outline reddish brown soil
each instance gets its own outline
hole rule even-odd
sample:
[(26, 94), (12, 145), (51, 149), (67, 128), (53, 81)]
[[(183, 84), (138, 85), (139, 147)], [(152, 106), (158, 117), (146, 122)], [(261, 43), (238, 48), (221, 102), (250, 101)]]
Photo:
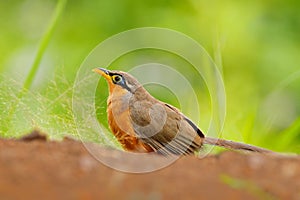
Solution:
[[(61, 142), (50, 142), (41, 137), (36, 140), (31, 138), (22, 141), (10, 140), (0, 140), (0, 199), (120, 199), (300, 199), (300, 157), (274, 156), (269, 156), (254, 154), (243, 154), (235, 152), (226, 152), (219, 155), (208, 156), (202, 159), (191, 156), (182, 158), (166, 168), (151, 173), (139, 174), (122, 173), (105, 166), (90, 155), (81, 142), (70, 140), (65, 140)], [(103, 152), (116, 158), (123, 155), (118, 151), (103, 148)]]

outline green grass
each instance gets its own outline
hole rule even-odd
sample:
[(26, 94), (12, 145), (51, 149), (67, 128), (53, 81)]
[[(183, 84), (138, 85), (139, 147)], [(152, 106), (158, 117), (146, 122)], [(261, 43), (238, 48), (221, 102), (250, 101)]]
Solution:
[(54, 32), (55, 28), (57, 25), (58, 21), (62, 14), (65, 6), (67, 2), (67, 0), (58, 0), (57, 3), (54, 13), (47, 29), (40, 42), (38, 50), (30, 70), (26, 78), (20, 94), (19, 98), (22, 98), (23, 94), (27, 92), (30, 88), (35, 78), (41, 62), (43, 56)]
[(280, 151), (285, 152), (283, 151), (288, 151), (293, 152), (300, 153), (300, 145), (299, 141), (300, 125), (300, 118), (298, 117), (288, 128), (281, 132), (274, 142), (274, 146)]
[[(260, 119), (260, 106), (278, 83), (286, 79), (298, 69), (299, 63), (299, 38), (300, 30), (289, 22), (296, 22), (299, 6), (288, 2), (284, 6), (278, 3), (271, 6), (260, 2), (253, 2), (249, 4), (230, 1), (231, 6), (221, 4), (217, 6), (213, 3), (197, 2), (189, 3), (183, 8), (180, 2), (175, 1), (166, 8), (166, 3), (159, 1), (153, 1), (151, 5), (137, 1), (126, 1), (99, 3), (99, 1), (73, 2), (66, 7), (67, 0), (58, 0), (51, 15), (50, 21), (41, 37), (40, 26), (32, 31), (28, 26), (42, 14), (22, 15), (21, 11), (27, 4), (19, 2), (11, 3), (1, 2), (0, 14), (3, 19), (10, 18), (9, 23), (4, 20), (0, 22), (3, 27), (0, 37), (0, 68), (1, 72), (0, 81), (0, 136), (5, 138), (16, 137), (27, 134), (34, 129), (38, 129), (48, 134), (54, 139), (60, 139), (67, 135), (114, 146), (118, 146), (113, 136), (107, 131), (107, 137), (102, 139), (92, 134), (78, 136), (78, 126), (82, 129), (86, 127), (83, 120), (79, 126), (74, 121), (72, 109), (72, 98), (73, 82), (80, 64), (91, 50), (100, 42), (112, 35), (134, 27), (152, 26), (165, 27), (180, 31), (194, 38), (210, 52), (223, 73), (227, 98), (227, 109), (225, 125), (222, 136), (227, 139), (240, 141), (272, 149), (277, 151), (300, 153), (300, 114), (298, 73), (289, 80), (288, 85), (282, 89), (291, 93), (295, 101), (294, 109), (296, 116), (292, 123), (281, 129), (264, 129), (262, 125), (268, 124), (266, 120)], [(202, 107), (199, 125), (201, 129), (206, 130), (209, 123), (210, 102), (209, 96), (202, 89), (206, 87), (198, 78), (193, 76), (193, 70), (186, 69), (178, 58), (176, 64), (177, 69), (187, 74), (192, 84), (197, 90), (198, 102)], [(11, 75), (11, 71), (22, 69), (23, 63), (16, 65), (14, 61), (18, 59), (18, 50), (37, 45), (37, 52), (26, 75), (22, 74), (24, 82)], [(143, 58), (147, 58), (147, 51), (137, 54), (133, 53), (129, 56), (125, 56), (110, 67), (121, 69), (129, 69), (135, 63), (144, 62)], [(44, 71), (42, 64), (45, 58), (49, 59), (55, 69), (54, 76), (50, 76), (43, 80), (41, 86), (32, 87), (34, 80), (39, 79), (37, 71)], [(107, 128), (105, 108), (107, 93), (107, 87), (106, 91), (96, 95), (96, 110), (99, 121)], [(170, 98), (165, 92), (152, 90), (154, 96), (158, 96), (174, 105), (178, 104), (176, 98)], [(187, 96), (186, 101), (191, 106), (185, 109), (186, 115), (195, 108)], [(212, 15), (208, 12), (202, 12), (202, 7), (216, 10), (217, 15)], [(41, 0), (40, 8), (53, 8)], [(231, 22), (236, 15), (240, 16), (233, 27)], [(165, 56), (160, 57), (162, 62), (172, 58)], [(145, 16), (156, 16), (158, 20), (149, 19)], [(43, 24), (47, 22), (49, 16), (43, 17)], [(286, 20), (279, 20), (281, 15), (287, 16)], [(28, 17), (24, 22), (21, 16)], [(35, 33), (28, 36), (28, 32)], [(279, 26), (281, 31), (276, 31)]]
[[(43, 109), (40, 107), (48, 105), (44, 97), (37, 93), (31, 93), (30, 88), (33, 82), (36, 77), (42, 58), (50, 41), (56, 26), (61, 15), (68, 0), (58, 0), (54, 13), (48, 27), (43, 36), (39, 45), (38, 50), (30, 70), (26, 78), (22, 87), (14, 86), (9, 80), (2, 77), (1, 82), (1, 92), (4, 94), (1, 94), (2, 100), (2, 113), (1, 120), (2, 124), (1, 129), (2, 136), (7, 137), (24, 133), (29, 132), (33, 128), (39, 128), (39, 122), (46, 120), (40, 115), (39, 111), (43, 111), (47, 113), (47, 109)], [(60, 122), (63, 118), (56, 116)], [(27, 119), (31, 119), (31, 121)]]

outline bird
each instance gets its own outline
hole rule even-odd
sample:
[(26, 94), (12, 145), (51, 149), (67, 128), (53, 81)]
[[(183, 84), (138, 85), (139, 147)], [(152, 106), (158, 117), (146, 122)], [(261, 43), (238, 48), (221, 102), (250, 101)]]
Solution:
[(109, 94), (107, 101), (107, 116), (109, 127), (112, 132), (119, 142), (125, 151), (137, 153), (146, 153), (155, 152), (164, 155), (188, 155), (193, 154), (201, 149), (204, 144), (224, 147), (228, 149), (242, 150), (252, 152), (269, 153), (273, 152), (270, 150), (242, 143), (218, 138), (208, 137), (187, 117), (175, 107), (159, 100), (154, 97), (139, 83), (137, 79), (128, 73), (122, 71), (110, 70), (103, 68), (96, 68), (92, 70), (105, 78), (108, 84)]

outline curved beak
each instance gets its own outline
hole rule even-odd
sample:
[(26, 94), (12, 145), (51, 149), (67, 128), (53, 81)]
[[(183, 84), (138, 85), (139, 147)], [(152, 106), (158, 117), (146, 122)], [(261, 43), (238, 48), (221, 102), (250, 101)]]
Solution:
[(93, 70), (93, 71), (99, 74), (108, 80), (109, 80), (110, 76), (109, 73), (111, 72), (109, 70), (102, 68), (96, 68), (94, 69)]

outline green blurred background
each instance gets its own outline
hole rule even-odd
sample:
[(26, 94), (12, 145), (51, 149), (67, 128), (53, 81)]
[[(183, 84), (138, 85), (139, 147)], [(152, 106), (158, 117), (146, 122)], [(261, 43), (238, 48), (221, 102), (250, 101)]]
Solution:
[[(300, 153), (300, 40), (300, 16), (299, 12), (300, 2), (295, 0), (279, 1), (243, 1), (231, 0), (227, 1), (179, 0), (122, 0), (82, 1), (74, 0), (67, 2), (62, 14), (58, 20), (49, 44), (44, 54), (30, 91), (20, 98), (18, 96), (38, 51), (39, 43), (46, 31), (58, 1), (51, 0), (37, 0), (17, 1), (0, 1), (0, 90), (0, 118), (1, 122), (0, 137), (18, 137), (29, 132), (33, 129), (37, 128), (47, 133), (54, 139), (69, 135), (76, 135), (76, 128), (72, 114), (72, 85), (80, 65), (91, 50), (102, 41), (113, 35), (126, 30), (139, 27), (162, 27), (179, 31), (191, 37), (201, 44), (209, 53), (223, 74), (227, 98), (227, 108), (225, 125), (222, 134), (222, 138), (246, 142), (279, 151)], [(101, 121), (105, 121), (105, 102), (106, 96), (100, 94), (100, 109), (99, 116)], [(171, 104), (178, 105), (175, 98), (160, 97)], [(204, 114), (204, 122), (209, 121)], [(208, 125), (199, 123), (200, 127)], [(113, 67), (118, 68), (117, 62)]]

